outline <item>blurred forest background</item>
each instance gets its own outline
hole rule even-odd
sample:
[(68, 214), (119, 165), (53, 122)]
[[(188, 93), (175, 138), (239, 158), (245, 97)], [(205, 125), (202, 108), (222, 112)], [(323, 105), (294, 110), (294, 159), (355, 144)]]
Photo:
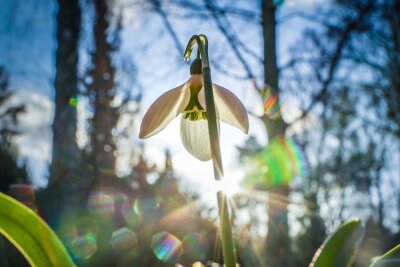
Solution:
[[(58, 234), (78, 266), (220, 266), (222, 259), (218, 238), (216, 203), (202, 199), (203, 190), (190, 185), (190, 171), (184, 172), (180, 166), (195, 170), (198, 163), (182, 150), (178, 153), (173, 140), (165, 135), (149, 149), (146, 142), (138, 141), (138, 128), (146, 108), (157, 96), (189, 79), (189, 66), (182, 57), (187, 40), (194, 34), (204, 33), (209, 37), (211, 66), (214, 80), (235, 92), (244, 102), (250, 117), (250, 135), (233, 142), (234, 146), (223, 160), (229, 160), (240, 174), (239, 190), (231, 195), (234, 231), (240, 266), (265, 266), (284, 267), (307, 266), (316, 250), (330, 232), (341, 223), (358, 216), (366, 223), (366, 235), (354, 266), (367, 266), (372, 256), (381, 254), (400, 242), (400, 2), (395, 0), (264, 0), (257, 1), (209, 0), (0, 0), (0, 178), (0, 190), (17, 198), (38, 212)], [(27, 264), (4, 238), (0, 240), (0, 266), (23, 266)], [(199, 174), (212, 190), (212, 175)], [(227, 134), (222, 131), (222, 150), (228, 149), (224, 144)]]

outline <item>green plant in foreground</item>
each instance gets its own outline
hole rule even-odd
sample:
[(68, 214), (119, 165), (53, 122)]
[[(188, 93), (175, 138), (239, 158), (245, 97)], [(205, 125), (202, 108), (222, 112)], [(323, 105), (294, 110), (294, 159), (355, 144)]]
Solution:
[[(42, 219), (33, 211), (17, 201), (6, 195), (0, 192), (0, 232), (14, 244), (21, 252), (32, 266), (47, 267), (69, 267), (75, 266), (63, 245), (56, 235)], [(345, 223), (341, 226), (329, 236), (316, 253), (309, 267), (340, 267), (351, 266), (355, 255), (364, 235), (364, 227), (360, 220), (356, 219)], [(400, 244), (382, 256), (373, 258), (370, 267), (396, 267), (400, 266)], [(235, 260), (234, 255), (230, 255), (229, 252), (223, 256), (232, 256), (231, 260)], [(231, 253), (234, 253), (233, 246), (233, 242), (228, 249), (232, 249)]]
[(385, 254), (379, 257), (376, 257), (372, 259), (372, 265), (371, 263), (370, 267), (396, 267), (400, 266), (400, 245), (397, 245), (397, 246), (389, 251)]
[[(324, 242), (315, 254), (313, 259), (309, 266), (310, 267), (348, 267), (352, 266), (355, 256), (364, 236), (365, 228), (361, 221), (358, 219), (354, 219), (343, 224), (336, 229)], [(370, 267), (400, 267), (400, 245), (399, 245), (380, 257), (373, 258)]]
[(45, 267), (64, 267), (75, 266), (67, 251), (57, 236), (43, 220), (33, 211), (14, 199), (0, 192), (0, 233), (3, 235), (14, 244), (32, 266)]
[(327, 267), (350, 266), (354, 258), (356, 252), (364, 236), (365, 228), (361, 221), (358, 219), (353, 220), (343, 224), (338, 228), (328, 237), (317, 251), (309, 267)]

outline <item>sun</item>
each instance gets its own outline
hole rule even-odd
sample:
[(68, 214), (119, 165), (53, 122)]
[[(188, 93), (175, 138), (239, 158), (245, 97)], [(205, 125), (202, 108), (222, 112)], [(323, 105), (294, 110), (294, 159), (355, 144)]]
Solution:
[(241, 181), (238, 179), (229, 179), (225, 177), (222, 180), (218, 181), (213, 181), (212, 186), (212, 190), (214, 194), (220, 191), (224, 192), (229, 198), (231, 198), (238, 194), (241, 190)]

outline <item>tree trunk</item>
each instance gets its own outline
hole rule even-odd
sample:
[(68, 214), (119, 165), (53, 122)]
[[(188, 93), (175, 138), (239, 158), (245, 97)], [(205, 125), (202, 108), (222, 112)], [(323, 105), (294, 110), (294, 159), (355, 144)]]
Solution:
[(89, 85), (91, 93), (94, 97), (93, 101), (94, 115), (92, 122), (91, 138), (92, 158), (98, 182), (110, 180), (110, 178), (115, 177), (115, 156), (116, 146), (113, 138), (112, 131), (116, 125), (118, 118), (118, 110), (111, 105), (115, 95), (115, 85), (114, 80), (115, 70), (112, 64), (112, 53), (115, 47), (108, 40), (107, 31), (109, 27), (109, 9), (107, 5), (107, 1), (94, 0), (95, 9), (94, 36), (95, 50), (92, 56), (93, 69), (90, 73), (93, 83)]
[(75, 107), (69, 104), (76, 99), (78, 92), (78, 49), (80, 32), (81, 16), (81, 9), (79, 4), (79, 0), (58, 0), (57, 29), (56, 73), (54, 85), (55, 87), (55, 112), (53, 126), (53, 149), (51, 170), (51, 174), (49, 184), (53, 184), (58, 180), (66, 176), (76, 169), (79, 162), (79, 151), (76, 141), (77, 119), (77, 112)]
[[(271, 199), (279, 198), (284, 200), (288, 198), (289, 190), (288, 186), (278, 186), (271, 189), (269, 192), (270, 199), (268, 209), (268, 232), (266, 240), (266, 260), (267, 266), (276, 267), (274, 266), (285, 267), (291, 266), (291, 258), (287, 256), (291, 254), (290, 247), (290, 241), (289, 237), (287, 207), (286, 201), (271, 201)], [(264, 47), (264, 74), (265, 84), (271, 88), (272, 94), (279, 95), (279, 71), (277, 65), (276, 42), (276, 18), (275, 20), (276, 7), (273, 0), (263, 0), (262, 5), (262, 23)], [(267, 115), (263, 115), (263, 121), (268, 133), (268, 137), (270, 141), (276, 137), (285, 135), (286, 125), (281, 117), (270, 119)]]
[(80, 177), (79, 170), (81, 166), (81, 161), (80, 152), (76, 141), (77, 121), (76, 98), (78, 94), (78, 75), (79, 45), (81, 22), (81, 8), (78, 0), (58, 0), (57, 27), (57, 31), (56, 72), (54, 84), (55, 92), (55, 109), (53, 125), (53, 142), (52, 163), (50, 167), (49, 187), (41, 193), (44, 195), (38, 195), (38, 203), (39, 207), (47, 221), (52, 225), (57, 222), (59, 216), (67, 209), (72, 209), (76, 206), (78, 201), (75, 181), (77, 177)]

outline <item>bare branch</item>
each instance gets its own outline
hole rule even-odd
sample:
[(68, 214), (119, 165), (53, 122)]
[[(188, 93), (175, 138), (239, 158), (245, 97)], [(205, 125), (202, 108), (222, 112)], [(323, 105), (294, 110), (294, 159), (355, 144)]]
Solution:
[(349, 21), (346, 25), (342, 32), (333, 54), (330, 58), (330, 63), (328, 67), (328, 73), (326, 78), (322, 82), (321, 88), (318, 93), (313, 96), (310, 104), (294, 122), (304, 118), (313, 109), (316, 104), (325, 98), (328, 94), (329, 89), (332, 82), (337, 69), (342, 58), (342, 54), (345, 47), (350, 39), (352, 35), (359, 25), (369, 13), (372, 9), (372, 5), (368, 5), (362, 9), (356, 18)]
[(182, 54), (184, 50), (184, 48), (180, 42), (178, 37), (176, 33), (169, 20), (167, 15), (161, 7), (161, 4), (159, 0), (153, 0), (150, 2), (152, 2), (156, 10), (160, 15), (166, 28), (168, 32), (172, 38), (177, 49), (180, 55), (181, 54)]
[(255, 53), (250, 51), (233, 33), (228, 31), (228, 28), (232, 28), (227, 20), (223, 21), (224, 16), (219, 16), (216, 12), (218, 9), (213, 1), (214, 0), (204, 0), (207, 8), (215, 20), (219, 29), (226, 39), (229, 45), (233, 51), (236, 57), (242, 65), (246, 73), (248, 78), (251, 79), (255, 77), (250, 67), (239, 50), (239, 46), (244, 51), (260, 60), (261, 60)]
[[(215, 6), (215, 7), (214, 11), (216, 15), (222, 16), (229, 15), (242, 19), (248, 22), (260, 23), (260, 13), (252, 10), (240, 8), (237, 8), (229, 6), (219, 7)], [(189, 9), (192, 11), (197, 10), (197, 11), (206, 10), (208, 9), (206, 5), (202, 5), (197, 3), (184, 0), (175, 0), (171, 2), (179, 6), (184, 8)]]

